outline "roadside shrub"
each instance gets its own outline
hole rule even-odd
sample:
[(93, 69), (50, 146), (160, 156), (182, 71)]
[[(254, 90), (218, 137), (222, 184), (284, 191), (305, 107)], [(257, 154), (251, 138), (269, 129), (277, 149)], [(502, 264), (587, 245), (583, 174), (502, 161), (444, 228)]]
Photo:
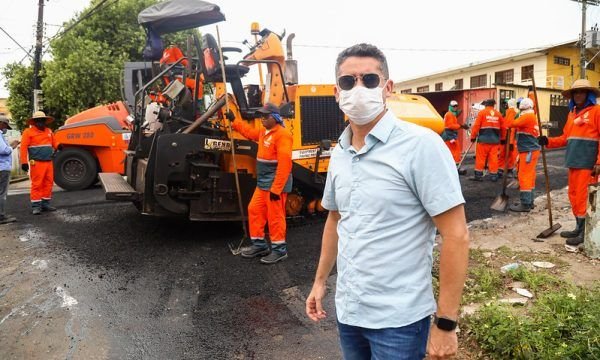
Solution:
[(467, 319), (465, 323), (469, 335), (474, 337), (480, 347), (491, 359), (600, 359), (600, 286), (590, 289), (565, 286), (541, 293), (524, 313), (507, 305), (492, 304), (481, 308), (479, 312)]

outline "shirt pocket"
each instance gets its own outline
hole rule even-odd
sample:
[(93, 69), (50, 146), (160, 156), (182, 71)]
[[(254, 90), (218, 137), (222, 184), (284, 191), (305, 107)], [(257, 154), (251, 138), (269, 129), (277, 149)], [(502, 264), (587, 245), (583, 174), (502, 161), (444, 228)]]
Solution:
[(351, 190), (350, 186), (342, 185), (340, 186), (336, 186), (335, 191), (335, 199), (338, 210), (342, 212), (346, 212), (350, 210)]

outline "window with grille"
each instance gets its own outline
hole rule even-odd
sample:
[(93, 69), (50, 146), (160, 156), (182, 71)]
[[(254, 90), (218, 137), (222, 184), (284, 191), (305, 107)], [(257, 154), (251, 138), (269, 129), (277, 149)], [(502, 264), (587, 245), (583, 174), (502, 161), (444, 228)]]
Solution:
[(554, 64), (569, 66), (570, 64), (570, 59), (568, 58), (558, 56), (554, 56)]
[(402, 94), (410, 94), (412, 91), (412, 89), (408, 88), (410, 89), (404, 89), (399, 92)]
[(463, 79), (457, 79), (456, 78), (455, 83), (454, 89), (457, 90), (462, 90), (463, 88)]
[(514, 69), (510, 69), (510, 70), (495, 72), (495, 83), (498, 84), (506, 84), (513, 83), (514, 79)]
[(472, 76), (470, 79), (470, 87), (472, 88), (485, 87), (487, 84), (487, 77), (484, 73), (483, 75), (476, 76)]
[(530, 80), (533, 78), (534, 69), (534, 65), (527, 65), (529, 66), (525, 66), (521, 67), (521, 81)]
[(443, 83), (436, 83), (435, 86), (435, 91), (443, 91)]
[(589, 63), (586, 67), (588, 70), (595, 71), (595, 63), (591, 62), (593, 63)]
[(418, 87), (417, 88), (417, 93), (420, 93), (429, 92), (429, 85), (424, 86)]

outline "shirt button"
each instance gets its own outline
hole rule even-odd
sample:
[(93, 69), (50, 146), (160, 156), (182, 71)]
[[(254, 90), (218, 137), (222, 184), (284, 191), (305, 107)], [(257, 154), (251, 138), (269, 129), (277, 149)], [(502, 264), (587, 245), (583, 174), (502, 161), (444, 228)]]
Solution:
[(356, 162), (360, 161), (359, 160), (358, 156), (357, 158), (356, 156), (353, 161)]

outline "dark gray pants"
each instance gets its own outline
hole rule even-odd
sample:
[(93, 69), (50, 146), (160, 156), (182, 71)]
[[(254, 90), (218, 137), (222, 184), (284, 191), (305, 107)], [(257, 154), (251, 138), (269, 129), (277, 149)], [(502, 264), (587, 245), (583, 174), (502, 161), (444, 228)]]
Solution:
[(9, 184), (10, 175), (10, 171), (6, 170), (7, 171), (0, 171), (0, 218), (3, 218), (5, 215), (5, 206)]

